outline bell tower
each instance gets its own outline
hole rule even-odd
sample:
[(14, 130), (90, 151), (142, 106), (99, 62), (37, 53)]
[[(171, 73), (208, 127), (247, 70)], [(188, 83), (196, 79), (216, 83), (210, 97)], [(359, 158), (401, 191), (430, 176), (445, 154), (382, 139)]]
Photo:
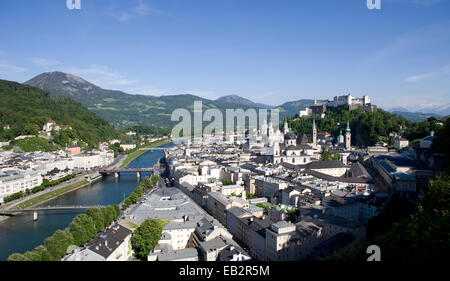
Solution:
[(351, 147), (351, 132), (349, 124), (349, 122), (347, 122), (347, 126), (345, 136), (345, 146), (348, 151)]
[(315, 123), (315, 119), (313, 119), (312, 128), (312, 138), (313, 144), (317, 144), (317, 131)]

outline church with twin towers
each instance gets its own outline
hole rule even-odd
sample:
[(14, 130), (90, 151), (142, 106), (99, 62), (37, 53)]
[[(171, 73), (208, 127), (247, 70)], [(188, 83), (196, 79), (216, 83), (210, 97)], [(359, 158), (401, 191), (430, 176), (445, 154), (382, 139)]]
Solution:
[[(289, 127), (286, 120), (284, 124), (282, 134), (278, 130), (275, 134), (269, 127), (267, 133), (269, 141), (270, 154), (272, 157), (272, 163), (280, 163), (282, 162), (296, 165), (300, 165), (310, 163), (310, 162), (320, 160), (320, 152), (322, 151), (322, 147), (318, 143), (317, 138), (318, 134), (315, 119), (313, 119), (310, 137), (307, 134), (303, 133), (296, 135)], [(348, 121), (344, 137), (342, 134), (342, 130), (337, 140), (339, 145), (343, 145), (347, 151), (351, 148), (351, 131)]]

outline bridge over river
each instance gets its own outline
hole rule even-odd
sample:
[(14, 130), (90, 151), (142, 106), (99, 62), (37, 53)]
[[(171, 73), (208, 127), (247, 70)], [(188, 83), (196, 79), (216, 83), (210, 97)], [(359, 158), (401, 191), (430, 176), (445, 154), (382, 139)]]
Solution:
[(115, 177), (119, 177), (121, 173), (136, 173), (138, 178), (142, 177), (141, 176), (141, 173), (146, 172), (153, 172), (153, 168), (122, 168), (118, 169), (107, 169), (101, 170), (98, 172), (104, 176), (106, 176), (114, 173)]
[(81, 209), (98, 208), (103, 209), (101, 208), (106, 208), (106, 206), (100, 205), (97, 205), (93, 206), (54, 206), (42, 207), (32, 208), (16, 209), (0, 210), (0, 213), (10, 214), (11, 213), (32, 212), (42, 211), (57, 210), (72, 210)]
[(38, 217), (37, 212), (42, 211), (66, 210), (83, 210), (93, 208), (98, 208), (102, 209), (107, 207), (105, 206), (100, 205), (96, 205), (94, 206), (54, 206), (42, 207), (32, 208), (16, 209), (0, 210), (0, 215), (12, 215), (16, 213), (33, 212), (33, 220), (37, 221)]

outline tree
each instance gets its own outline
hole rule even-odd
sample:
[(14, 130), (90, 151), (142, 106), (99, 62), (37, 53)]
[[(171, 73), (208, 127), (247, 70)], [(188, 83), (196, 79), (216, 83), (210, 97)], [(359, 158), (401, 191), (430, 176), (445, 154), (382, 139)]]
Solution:
[(18, 253), (14, 253), (12, 254), (8, 257), (7, 261), (29, 261), (29, 260), (25, 255)]
[(152, 181), (149, 177), (145, 177), (144, 180), (144, 181), (143, 185), (145, 189), (151, 188), (153, 185), (152, 186)]
[(157, 184), (159, 180), (159, 177), (157, 175), (153, 175), (151, 178), (151, 186), (154, 188)]
[(109, 206), (102, 210), (104, 217), (105, 222), (105, 226), (109, 226), (113, 221), (119, 217), (116, 213), (115, 207)]
[(41, 257), (39, 253), (34, 251), (29, 251), (25, 252), (24, 256), (25, 256), (27, 260), (32, 261), (41, 261)]
[(225, 179), (224, 181), (223, 179), (223, 185), (225, 186), (229, 185), (233, 185), (235, 183), (229, 180)]
[(97, 208), (91, 208), (86, 211), (86, 214), (93, 219), (95, 227), (97, 233), (101, 231), (105, 226), (105, 222), (103, 213), (102, 213), (101, 209)]
[(49, 254), (49, 259), (53, 261), (57, 261), (59, 260), (65, 255), (67, 247), (73, 244), (74, 244), (74, 238), (71, 232), (67, 231), (58, 230), (52, 235), (54, 236), (49, 237), (44, 240), (44, 244)]
[(326, 260), (355, 260), (364, 261), (367, 257), (365, 250), (367, 245), (378, 245), (382, 250), (382, 261), (406, 262), (431, 261), (441, 261), (448, 260), (448, 252), (450, 252), (449, 234), (450, 232), (450, 214), (449, 210), (450, 202), (450, 174), (447, 172), (443, 172), (430, 181), (428, 190), (413, 214), (406, 218), (394, 223), (391, 228), (384, 232), (379, 234), (367, 241), (362, 242), (362, 246), (353, 250), (331, 256)]
[(37, 247), (32, 251), (35, 252), (40, 257), (40, 261), (48, 261), (50, 260), (50, 256), (48, 250), (43, 246), (41, 245)]
[(74, 218), (70, 225), (70, 232), (72, 233), (74, 240), (74, 244), (80, 246), (82, 245), (93, 238), (96, 234), (97, 233), (94, 220), (89, 216), (85, 214), (81, 214)]
[(132, 239), (132, 244), (135, 251), (136, 257), (142, 260), (146, 260), (151, 250), (153, 250), (159, 241), (162, 234), (163, 228), (165, 223), (160, 220), (151, 219), (147, 219), (139, 226), (133, 234)]
[(113, 208), (115, 212), (115, 219), (118, 219), (120, 216), (120, 209), (118, 205), (116, 204), (111, 205)]
[(324, 161), (335, 160), (339, 160), (339, 154), (333, 154), (330, 150), (324, 149), (323, 149), (321, 153), (321, 160)]

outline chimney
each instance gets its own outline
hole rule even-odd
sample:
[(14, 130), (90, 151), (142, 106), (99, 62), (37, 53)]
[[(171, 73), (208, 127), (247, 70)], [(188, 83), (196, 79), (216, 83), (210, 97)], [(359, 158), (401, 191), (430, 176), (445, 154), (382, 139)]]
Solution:
[(108, 243), (106, 239), (104, 243), (106, 247), (107, 245), (108, 247)]

